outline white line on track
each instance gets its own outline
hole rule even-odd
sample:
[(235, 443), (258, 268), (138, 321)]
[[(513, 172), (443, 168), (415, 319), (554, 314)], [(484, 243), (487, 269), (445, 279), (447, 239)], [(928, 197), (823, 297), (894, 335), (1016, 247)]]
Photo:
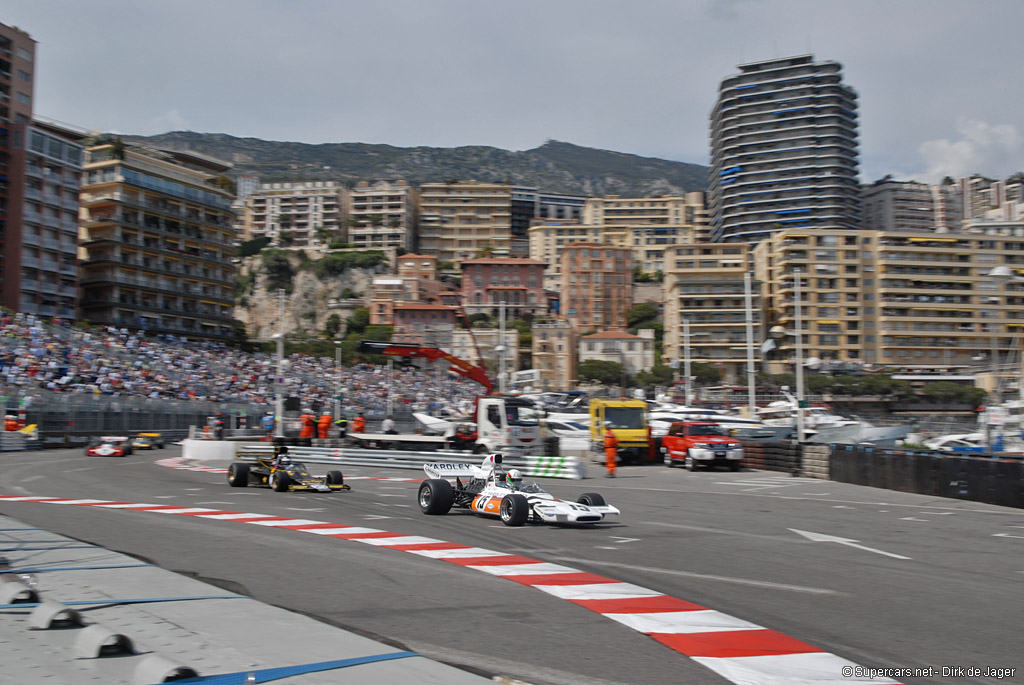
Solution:
[[(638, 566), (628, 563), (587, 560), (585, 565), (615, 567), (654, 573), (743, 585), (811, 594), (824, 595), (837, 595), (846, 594), (835, 590), (777, 583), (752, 579), (713, 575), (670, 569)], [(579, 563), (579, 557), (553, 557), (554, 560)]]
[(81, 467), (83, 468), (69, 469), (65, 472), (78, 472), (91, 470), (95, 467)]
[(657, 521), (641, 521), (636, 525), (648, 525), (658, 527), (695, 531), (738, 536), (752, 538), (803, 544), (803, 541), (795, 540), (792, 536), (784, 535), (759, 534), (750, 532), (691, 525)]
[(33, 476), (26, 478), (21, 479), (21, 482), (24, 483), (31, 482), (40, 479), (44, 478), (44, 476), (42, 475), (35, 475), (37, 476)]

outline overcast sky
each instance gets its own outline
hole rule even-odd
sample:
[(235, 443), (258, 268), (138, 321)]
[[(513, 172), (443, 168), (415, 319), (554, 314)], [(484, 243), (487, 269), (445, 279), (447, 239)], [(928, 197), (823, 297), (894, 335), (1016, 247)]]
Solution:
[(1024, 95), (1020, 75), (1024, 45), (1024, 2), (1017, 0), (380, 0), (0, 0), (0, 22), (21, 27), (38, 40), (35, 113), (90, 129), (146, 135), (181, 129), (302, 142), (360, 142), (412, 146), (487, 145), (522, 151), (555, 139), (592, 147), (708, 165), (708, 118), (721, 80), (742, 63), (805, 53), (844, 64), (844, 80), (859, 93), (861, 180), (872, 181), (886, 174), (929, 181), (977, 172), (1000, 178), (1024, 168)]

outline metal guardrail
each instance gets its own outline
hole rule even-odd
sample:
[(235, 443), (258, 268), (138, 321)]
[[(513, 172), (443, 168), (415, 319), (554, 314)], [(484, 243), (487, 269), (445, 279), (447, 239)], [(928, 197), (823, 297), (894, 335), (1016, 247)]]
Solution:
[[(425, 463), (479, 463), (479, 456), (463, 452), (425, 452), (288, 446), (288, 455), (302, 462), (410, 469), (421, 471)], [(526, 476), (572, 479), (586, 478), (583, 463), (576, 456), (507, 456), (502, 462), (508, 466), (520, 469)], [(268, 444), (255, 445), (242, 445), (236, 454), (242, 460), (254, 460), (258, 457), (265, 457), (273, 454), (273, 446)]]

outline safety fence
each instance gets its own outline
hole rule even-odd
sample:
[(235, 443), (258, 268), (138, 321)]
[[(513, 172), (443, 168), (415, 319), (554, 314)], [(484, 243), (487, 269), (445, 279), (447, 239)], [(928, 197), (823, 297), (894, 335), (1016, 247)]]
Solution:
[[(421, 470), (425, 463), (460, 463), (479, 464), (481, 456), (454, 452), (426, 452), (339, 448), (301, 447), (291, 446), (287, 448), (289, 456), (302, 462)], [(502, 464), (519, 469), (527, 476), (571, 479), (580, 479), (586, 477), (584, 465), (577, 457), (529, 456), (506, 456)], [(252, 460), (273, 455), (274, 446), (267, 444), (240, 446), (235, 454), (242, 460)]]
[(754, 469), (783, 472), (791, 475), (822, 479), (912, 493), (974, 501), (1024, 509), (1024, 462), (1020, 455), (966, 455), (935, 451), (883, 448), (869, 445), (825, 444), (800, 444), (793, 441), (745, 441), (743, 466)]

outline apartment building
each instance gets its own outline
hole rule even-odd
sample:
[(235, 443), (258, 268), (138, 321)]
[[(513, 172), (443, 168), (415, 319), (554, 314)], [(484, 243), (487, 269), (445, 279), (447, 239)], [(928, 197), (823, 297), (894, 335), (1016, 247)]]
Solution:
[(761, 283), (767, 326), (782, 326), (790, 334), (777, 341), (776, 358), (793, 357), (795, 349), (796, 305), (799, 296), (804, 358), (816, 358), (826, 361), (865, 361), (865, 315), (874, 304), (875, 268), (872, 249), (878, 239), (875, 231), (829, 229), (805, 233), (792, 229), (771, 234), (754, 248), (755, 278)]
[(695, 191), (682, 196), (658, 196), (639, 198), (625, 198), (615, 195), (586, 199), (583, 211), (582, 223), (590, 225), (606, 225), (691, 226), (696, 230), (699, 239), (706, 239), (710, 234), (710, 222), (703, 192)]
[[(699, 243), (672, 247), (667, 250), (664, 289), (664, 334), (662, 348), (662, 363), (668, 365), (675, 360), (685, 360), (686, 333), (689, 329), (689, 360), (715, 366), (726, 383), (746, 383), (747, 345), (747, 303), (745, 277), (749, 272), (750, 247), (744, 243)], [(765, 332), (760, 281), (750, 279), (750, 304), (753, 340), (756, 358), (760, 358), (760, 348)]]
[(914, 181), (897, 181), (885, 178), (863, 187), (861, 194), (863, 209), (863, 228), (886, 231), (899, 230), (937, 230), (941, 224), (940, 217), (942, 199), (936, 186)]
[(539, 372), (540, 378), (538, 385), (544, 390), (569, 390), (577, 384), (576, 372), (577, 364), (577, 334), (570, 322), (566, 320), (551, 320), (534, 323), (531, 328), (532, 338), (532, 366)]
[(10, 145), (8, 199), (4, 249), (5, 276), (2, 281), (2, 304), (16, 311), (72, 319), (76, 316), (78, 301), (78, 224), (80, 180), (86, 131), (39, 119), (29, 123), (12, 124)]
[(624, 330), (627, 322), (626, 314), (632, 303), (633, 262), (630, 249), (587, 242), (564, 245), (560, 269), (562, 280), (560, 291), (560, 316), (570, 321), (577, 330)]
[(654, 353), (655, 333), (653, 329), (641, 329), (638, 336), (622, 331), (606, 331), (584, 336), (579, 339), (578, 359), (580, 363), (591, 360), (608, 361), (621, 364), (625, 373), (632, 376), (642, 371), (650, 371), (655, 364)]
[(710, 116), (712, 162), (709, 191), (714, 241), (756, 242), (776, 231), (792, 228), (811, 229), (856, 229), (861, 227), (858, 175), (857, 128), (857, 98), (854, 90), (843, 84), (841, 64), (833, 61), (815, 62), (812, 54), (738, 65), (739, 73), (727, 77), (721, 82), (718, 98)]
[(401, 247), (406, 250), (414, 250), (416, 243), (416, 229), (418, 221), (418, 204), (416, 191), (404, 180), (391, 181), (360, 182), (348, 192), (348, 214), (349, 242), (361, 248)]
[(138, 328), (157, 333), (221, 340), (232, 336), (235, 269), (231, 261), (236, 254), (232, 229), (231, 195), (213, 182), (231, 168), (229, 164), (192, 152), (161, 150), (107, 138), (87, 148), (83, 175), (80, 244), (81, 315), (94, 323)]
[(465, 259), (471, 259), (481, 251), (489, 251), (492, 256), (508, 256), (512, 254), (512, 186), (465, 180), (447, 183), (433, 183), (420, 185), (420, 239), (418, 251), (436, 256), (442, 262), (458, 263)]
[(510, 319), (547, 313), (547, 299), (544, 283), (545, 262), (519, 258), (479, 258), (462, 261), (462, 292), (463, 306), (468, 314), (485, 313), (493, 316), (498, 314), (500, 306), (504, 303), (506, 317)]
[(3, 257), (0, 267), (0, 276), (5, 284), (2, 302), (6, 306), (17, 309), (19, 296), (7, 284), (20, 276), (20, 219), (24, 180), (21, 171), (11, 158), (11, 148), (16, 141), (19, 148), (24, 146), (24, 132), (17, 133), (12, 129), (16, 125), (28, 125), (32, 120), (33, 109), (36, 43), (27, 33), (18, 28), (0, 24), (0, 253)]
[(694, 226), (674, 225), (667, 226), (639, 225), (582, 225), (564, 222), (550, 222), (536, 225), (529, 230), (530, 242), (530, 258), (547, 263), (548, 269), (544, 277), (554, 285), (560, 280), (561, 253), (563, 246), (576, 242), (593, 242), (629, 248), (635, 265), (643, 271), (651, 273), (665, 270), (665, 248), (678, 244), (689, 244), (695, 242), (698, 231)]
[(1021, 333), (1024, 329), (1024, 293), (1020, 282), (1001, 283), (990, 275), (994, 267), (1005, 266), (1017, 275), (1024, 273), (1024, 223), (975, 221), (960, 233), (942, 234), (903, 231), (882, 233), (871, 247), (875, 270), (873, 287), (865, 290), (865, 360), (882, 364), (927, 368), (937, 366), (978, 366), (991, 369), (994, 354), (998, 363), (1006, 363), (1009, 355), (1018, 360), (1022, 350)]
[(445, 304), (459, 300), (459, 294), (448, 290), (448, 285), (438, 280), (437, 258), (429, 255), (407, 254), (397, 258), (396, 275), (383, 275), (373, 279), (370, 300), (370, 314), (371, 324), (393, 325), (395, 321), (394, 316), (394, 306), (408, 303)]
[(445, 305), (410, 302), (394, 305), (394, 332), (393, 341), (446, 349), (450, 349), (458, 312), (457, 308)]
[(537, 192), (537, 209), (533, 217), (548, 220), (570, 220), (581, 221), (583, 212), (587, 197), (545, 192)]
[(326, 244), (333, 240), (345, 241), (347, 233), (343, 212), (345, 188), (339, 183), (332, 181), (305, 181), (264, 183), (247, 199), (247, 205), (251, 210), (251, 238), (270, 237), (275, 244), (285, 246), (308, 246)]

